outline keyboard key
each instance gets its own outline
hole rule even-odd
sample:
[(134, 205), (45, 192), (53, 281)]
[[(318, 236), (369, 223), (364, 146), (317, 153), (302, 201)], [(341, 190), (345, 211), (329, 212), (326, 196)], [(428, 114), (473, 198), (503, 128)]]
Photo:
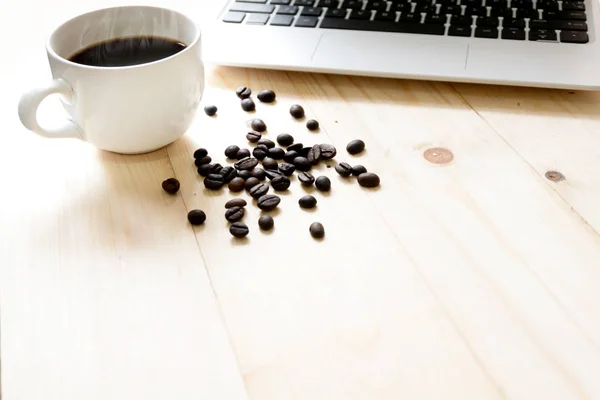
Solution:
[(344, 1), (341, 8), (351, 9), (355, 10), (359, 10), (362, 9), (363, 5), (363, 4), (362, 0), (344, 0)]
[(231, 6), (230, 11), (246, 12), (257, 13), (265, 13), (269, 14), (272, 13), (275, 7), (273, 5), (249, 3), (236, 2)]
[(240, 2), (255, 3), (262, 3), (264, 4), (268, 1), (266, 0), (236, 0)]
[(445, 15), (429, 14), (428, 13), (425, 17), (425, 23), (434, 24), (445, 24), (447, 19)]
[(345, 18), (347, 11), (346, 13), (346, 9), (337, 9), (329, 8), (326, 13), (326, 17), (341, 18)]
[(496, 16), (502, 17), (505, 19), (512, 19), (514, 18), (514, 14), (513, 9), (509, 9), (511, 8), (504, 10), (498, 15)]
[(261, 14), (253, 13), (251, 14), (247, 14), (246, 23), (247, 24), (265, 25), (268, 20), (270, 16), (269, 14)]
[(296, 15), (298, 12), (299, 8), (296, 6), (280, 6), (277, 12), (277, 14), (294, 15)]
[(498, 27), (499, 23), (499, 19), (496, 17), (478, 17), (476, 20), (476, 26), (493, 27)]
[(504, 19), (502, 25), (503, 23), (503, 27), (508, 28), (515, 28), (524, 29), (525, 27), (525, 20), (523, 19)]
[(563, 1), (562, 4), (562, 10), (565, 11), (584, 11), (585, 9), (585, 5), (583, 2), (571, 1)]
[(530, 30), (529, 35), (529, 40), (532, 41), (536, 41), (540, 40), (545, 41), (555, 41), (557, 40), (557, 36), (555, 31), (553, 30)]
[(477, 27), (475, 30), (475, 37), (482, 38), (498, 38), (499, 33), (497, 28), (487, 27)]
[(550, 21), (538, 19), (533, 19), (529, 21), (529, 28), (532, 29), (554, 29), (553, 25)]
[(554, 21), (554, 28), (557, 29), (563, 30), (580, 31), (587, 31), (588, 27), (586, 22), (578, 21)]
[(402, 13), (400, 16), (400, 21), (404, 22), (419, 23), (421, 19), (421, 15), (417, 13)]
[(587, 33), (586, 32), (576, 31), (561, 31), (560, 34), (560, 42), (565, 43), (587, 43), (589, 42), (589, 38)]
[(245, 17), (246, 14), (241, 12), (228, 12), (225, 16), (223, 20), (224, 22), (231, 23), (241, 23)]
[(297, 27), (305, 27), (312, 28), (316, 27), (316, 26), (318, 22), (318, 18), (316, 17), (304, 16), (299, 16), (294, 26)]
[(387, 9), (387, 4), (385, 1), (371, 0), (367, 3), (366, 8), (367, 10), (386, 11)]
[(508, 6), (508, 4), (506, 0), (486, 0), (486, 6), (490, 7), (493, 9), (506, 9)]
[(337, 8), (339, 1), (337, 0), (320, 0), (318, 4), (319, 7)]
[(294, 5), (299, 6), (313, 7), (314, 5), (315, 0), (295, 0), (294, 3)]
[(439, 35), (444, 35), (445, 29), (445, 25), (431, 24), (407, 23), (398, 23), (378, 21), (352, 20), (348, 20), (333, 18), (324, 18), (320, 26), (321, 28), (328, 29), (343, 29), (356, 30), (373, 31), (422, 34)]
[(469, 7), (465, 9), (465, 15), (480, 16), (484, 17), (487, 16), (487, 8), (479, 6), (475, 7)]
[(525, 9), (533, 9), (533, 4), (532, 0), (511, 0), (511, 6), (512, 8)]
[(450, 36), (470, 37), (472, 28), (470, 26), (452, 25), (449, 27), (448, 34)]
[(365, 20), (369, 20), (371, 16), (371, 11), (369, 10), (352, 10), (349, 17), (351, 19)]
[(464, 25), (471, 26), (473, 22), (473, 18), (470, 16), (465, 15), (463, 16), (456, 15), (452, 15), (450, 21), (451, 25)]
[(277, 26), (289, 26), (292, 24), (294, 17), (290, 15), (288, 15), (276, 14), (271, 20), (270, 25)]
[(390, 10), (391, 11), (410, 12), (410, 11), (412, 7), (411, 3), (392, 3)]
[(537, 9), (550, 10), (558, 10), (558, 2), (555, 0), (538, 0), (536, 6)]
[(436, 12), (437, 7), (434, 5), (426, 3), (418, 3), (415, 7), (414, 12), (417, 13), (432, 13), (432, 14)]
[(515, 40), (525, 40), (525, 31), (524, 29), (514, 28), (503, 28), (501, 37), (502, 39)]
[(319, 16), (322, 14), (323, 10), (322, 8), (318, 7), (304, 7), (301, 13), (302, 16)]
[(586, 21), (586, 16), (585, 12), (581, 11), (543, 11), (543, 18), (547, 20), (575, 20)]
[(462, 7), (458, 5), (444, 5), (446, 6), (442, 6), (440, 10), (440, 14), (449, 14), (460, 15), (462, 12)]
[(374, 19), (377, 21), (395, 21), (396, 17), (396, 13), (394, 12), (377, 12)]
[(291, 2), (291, 0), (271, 0), (270, 3), (270, 4), (275, 5), (289, 5)]
[(469, 8), (482, 6), (483, 3), (482, 0), (461, 0), (461, 5), (464, 5), (468, 7)]

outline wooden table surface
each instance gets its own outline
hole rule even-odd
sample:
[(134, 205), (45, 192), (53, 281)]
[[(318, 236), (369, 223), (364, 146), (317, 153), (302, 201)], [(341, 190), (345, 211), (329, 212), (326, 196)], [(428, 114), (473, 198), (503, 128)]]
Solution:
[[(16, 104), (21, 91), (50, 78), (42, 45), (54, 26), (72, 15), (118, 2), (78, 2), (70, 0), (49, 4), (25, 0), (1, 5), (2, 62), (0, 178), (1, 397), (6, 400), (94, 399), (413, 400), (547, 400), (600, 399), (600, 93), (435, 83), (216, 67), (209, 66), (204, 102), (218, 105), (218, 116), (212, 119), (200, 112), (187, 136), (165, 148), (147, 155), (123, 156), (100, 151), (75, 140), (44, 140), (23, 129), (17, 118)], [(338, 147), (337, 160), (363, 165), (382, 176), (380, 189), (364, 189), (321, 165), (316, 171), (333, 179), (330, 194), (314, 193), (319, 202), (315, 211), (301, 211), (296, 200), (306, 191), (295, 181), (276, 212), (274, 232), (265, 235), (257, 229), (258, 208), (249, 205), (245, 219), (252, 231), (246, 241), (233, 240), (228, 232), (223, 203), (234, 196), (227, 190), (206, 192), (192, 164), (192, 151), (202, 145), (221, 163), (226, 144), (246, 145), (247, 122), (254, 116), (266, 120), (269, 138), (286, 131), (305, 144), (331, 143)], [(259, 104), (256, 114), (244, 114), (233, 91), (239, 85), (276, 90), (276, 104)], [(300, 103), (322, 126), (320, 133), (311, 133), (286, 113), (292, 103)], [(439, 146), (452, 150), (455, 159), (448, 165), (431, 164), (422, 156), (426, 149)], [(188, 209), (203, 208), (209, 217), (204, 227), (192, 228), (185, 219)], [(161, 180), (174, 176), (183, 183), (179, 195), (172, 197), (161, 191)], [(308, 236), (308, 225), (317, 219), (325, 225), (327, 236), (321, 243)], [(357, 137), (368, 143), (364, 155), (348, 156), (344, 145)], [(555, 183), (544, 176), (550, 170), (560, 171), (567, 179)], [(181, 2), (179, 9), (198, 13), (199, 4)]]

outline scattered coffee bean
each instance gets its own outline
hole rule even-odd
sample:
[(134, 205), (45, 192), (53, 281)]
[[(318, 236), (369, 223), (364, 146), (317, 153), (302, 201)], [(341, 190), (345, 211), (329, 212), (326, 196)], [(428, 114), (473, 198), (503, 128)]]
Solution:
[(236, 177), (230, 181), (228, 185), (229, 190), (233, 192), (238, 192), (243, 191), (245, 187), (246, 181), (240, 177)]
[(195, 159), (195, 165), (198, 166), (211, 163), (212, 159), (210, 156), (203, 156), (205, 157)]
[(312, 186), (315, 181), (315, 179), (313, 175), (308, 172), (303, 172), (298, 175), (298, 180), (305, 186)]
[(287, 147), (287, 151), (294, 151), (298, 152), (305, 146), (301, 143), (295, 143)]
[(240, 207), (245, 207), (247, 204), (246, 200), (245, 200), (241, 198), (234, 198), (225, 203), (225, 208)]
[(203, 181), (204, 185), (207, 189), (216, 190), (220, 189), (224, 184), (223, 176), (219, 174), (209, 174)]
[(278, 169), (278, 165), (277, 161), (272, 158), (268, 157), (265, 157), (262, 161), (262, 165), (265, 170), (274, 170)]
[(308, 155), (312, 147), (305, 146), (307, 147), (304, 147), (298, 151), (299, 156), (304, 157), (308, 157)]
[(211, 169), (213, 166), (213, 164), (204, 164), (200, 166), (199, 166), (197, 170), (198, 174), (199, 174), (204, 177), (206, 177), (210, 172), (211, 174)]
[(249, 231), (247, 225), (241, 222), (235, 222), (230, 226), (229, 230), (232, 235), (237, 238), (242, 238), (248, 235)]
[(277, 142), (279, 145), (287, 147), (288, 146), (292, 145), (294, 141), (294, 139), (292, 135), (285, 133), (284, 133), (277, 136)]
[(300, 171), (309, 171), (312, 167), (310, 163), (307, 158), (298, 156), (294, 159), (293, 163), (297, 170)]
[(168, 178), (162, 182), (162, 187), (164, 191), (170, 194), (174, 194), (178, 192), (180, 188), (180, 182), (175, 178)]
[(275, 147), (275, 143), (271, 140), (267, 138), (262, 138), (256, 143), (259, 145), (263, 145), (270, 149)]
[(205, 110), (206, 115), (210, 116), (214, 116), (217, 112), (217, 107), (213, 105), (208, 105), (204, 107), (204, 112)]
[(284, 155), (283, 159), (285, 162), (292, 163), (295, 158), (299, 156), (297, 152), (295, 151), (287, 151)]
[(321, 157), (326, 160), (334, 158), (336, 156), (337, 152), (336, 148), (332, 145), (328, 144), (322, 144), (320, 145), (321, 151)]
[(309, 151), (307, 157), (308, 161), (313, 165), (316, 165), (321, 159), (321, 149), (320, 145), (314, 145)]
[(225, 217), (229, 222), (236, 222), (242, 219), (245, 213), (245, 212), (244, 208), (237, 206), (229, 208), (227, 210), (226, 208)]
[(251, 153), (250, 153), (249, 149), (243, 148), (237, 152), (235, 159), (240, 160), (247, 157), (250, 157)]
[(271, 195), (267, 194), (262, 196), (257, 200), (257, 204), (260, 209), (265, 211), (269, 211), (275, 209), (279, 204), (281, 200), (279, 196), (275, 195)]
[(193, 154), (193, 156), (195, 159), (202, 158), (208, 155), (208, 151), (207, 150), (203, 148), (198, 148)]
[(318, 222), (315, 222), (311, 224), (309, 229), (310, 233), (313, 238), (318, 239), (323, 238), (325, 234), (324, 228), (322, 224)]
[(284, 191), (288, 189), (291, 183), (289, 178), (285, 176), (280, 176), (276, 177), (271, 181), (271, 185), (275, 191)]
[(311, 195), (306, 195), (302, 197), (301, 197), (298, 202), (301, 208), (310, 209), (315, 207), (317, 203), (317, 201), (315, 197)]
[(235, 168), (239, 170), (252, 170), (258, 163), (258, 159), (256, 158), (245, 158), (238, 161), (234, 164)]
[(267, 129), (266, 125), (263, 120), (259, 119), (253, 119), (251, 123), (251, 128), (255, 131), (259, 132), (263, 132)]
[(266, 177), (265, 170), (261, 168), (254, 168), (251, 172), (252, 177), (254, 177), (261, 181), (265, 180)]
[(284, 176), (283, 173), (278, 170), (266, 170), (265, 173), (266, 173), (266, 177), (271, 181), (276, 178), (282, 176)]
[(364, 166), (360, 165), (356, 165), (352, 167), (352, 175), (357, 176), (358, 176), (363, 173), (366, 173), (367, 171), (367, 170)]
[(291, 106), (289, 111), (292, 116), (293, 117), (297, 119), (304, 117), (305, 113), (303, 107), (297, 104), (295, 104)]
[(244, 111), (249, 112), (254, 111), (255, 109), (255, 105), (254, 101), (250, 98), (244, 98), (241, 102), (241, 106)]
[(250, 195), (254, 198), (257, 199), (266, 194), (268, 193), (269, 187), (267, 184), (261, 183), (260, 184), (253, 186), (249, 191)]
[(187, 216), (189, 222), (193, 225), (200, 225), (204, 223), (206, 219), (206, 215), (203, 210), (195, 209), (189, 212)]
[(278, 160), (283, 158), (285, 154), (285, 150), (279, 147), (274, 147), (269, 149), (269, 156), (274, 159), (276, 159)]
[(259, 184), (260, 184), (260, 182), (257, 178), (253, 177), (249, 177), (245, 182), (245, 189), (249, 191), (251, 188)]
[(357, 139), (358, 140), (353, 140), (347, 144), (346, 149), (349, 154), (355, 155), (363, 151), (365, 147), (365, 143), (361, 140)]
[(222, 168), (223, 168), (221, 164), (220, 163), (216, 163), (214, 164), (210, 164), (211, 166), (209, 174), (212, 173), (216, 174), (221, 172)]
[(246, 134), (246, 137), (249, 142), (254, 143), (258, 142), (261, 138), (262, 137), (260, 133), (252, 131), (251, 131)]
[(309, 130), (314, 131), (319, 129), (319, 122), (316, 120), (312, 119), (308, 121), (307, 120), (306, 126)]
[(263, 90), (257, 94), (257, 97), (261, 102), (268, 103), (275, 101), (276, 95), (274, 91), (272, 90)]
[(252, 92), (250, 88), (243, 86), (236, 88), (236, 94), (239, 98), (244, 99), (250, 97), (250, 96)]
[(251, 172), (247, 170), (240, 170), (242, 171), (238, 171), (237, 175), (241, 178), (245, 180), (246, 180), (251, 177)]
[(274, 225), (274, 221), (272, 217), (267, 215), (266, 215), (259, 217), (258, 224), (260, 228), (261, 229), (267, 231), (272, 229)]
[(256, 159), (263, 160), (268, 154), (268, 148), (264, 145), (257, 145), (259, 146), (255, 147), (252, 153), (252, 154)]
[(340, 175), (344, 177), (348, 177), (350, 176), (352, 172), (352, 168), (348, 163), (344, 162), (342, 162), (335, 167), (336, 172)]
[(294, 173), (296, 168), (295, 167), (293, 164), (284, 162), (279, 165), (279, 171), (284, 175), (289, 177), (290, 176)]
[(329, 178), (325, 176), (320, 176), (316, 179), (315, 183), (315, 187), (316, 186), (318, 190), (325, 192), (329, 191), (331, 187), (331, 182)]
[(228, 183), (237, 177), (237, 171), (234, 167), (230, 166), (227, 166), (222, 168), (219, 172), (219, 173), (223, 178), (224, 183)]
[(231, 145), (227, 147), (224, 152), (225, 156), (230, 159), (235, 159), (239, 150), (240, 150), (239, 146), (235, 145)]
[(361, 174), (360, 174), (357, 179), (360, 186), (371, 188), (379, 186), (380, 182), (380, 180), (379, 176), (373, 173), (367, 173), (369, 172)]

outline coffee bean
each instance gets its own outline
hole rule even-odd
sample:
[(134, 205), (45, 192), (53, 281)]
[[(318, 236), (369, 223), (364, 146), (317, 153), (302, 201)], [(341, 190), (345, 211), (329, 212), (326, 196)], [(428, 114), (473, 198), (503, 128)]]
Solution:
[(234, 198), (225, 203), (225, 208), (240, 207), (245, 207), (247, 204), (246, 200), (245, 200), (241, 198)]
[(263, 145), (267, 147), (267, 149), (270, 149), (275, 147), (275, 143), (271, 140), (263, 137), (256, 143), (259, 145)]
[(315, 183), (315, 187), (316, 186), (318, 190), (325, 192), (329, 191), (331, 187), (331, 182), (329, 178), (325, 176), (320, 176), (316, 179)]
[(298, 151), (299, 156), (304, 157), (308, 157), (308, 155), (312, 147), (305, 146), (307, 147), (304, 147)]
[(235, 168), (231, 166), (227, 166), (222, 168), (219, 172), (219, 173), (223, 178), (224, 183), (228, 183), (237, 177), (237, 172)]
[(305, 146), (301, 143), (295, 143), (287, 147), (287, 151), (294, 151), (298, 152)]
[(243, 86), (236, 88), (236, 94), (239, 98), (244, 99), (250, 97), (250, 96), (252, 92), (250, 88)]
[(252, 154), (256, 159), (263, 160), (268, 154), (268, 148), (264, 145), (257, 145), (259, 146), (255, 147), (252, 153)]
[(325, 234), (324, 228), (322, 224), (318, 222), (315, 222), (311, 224), (309, 229), (310, 233), (313, 238), (318, 239), (323, 238)]
[(278, 177), (283, 176), (284, 176), (283, 173), (278, 170), (266, 170), (265, 173), (266, 173), (266, 177), (270, 180), (272, 180)]
[(336, 156), (337, 152), (336, 148), (332, 145), (328, 144), (322, 144), (320, 145), (321, 151), (321, 157), (326, 160), (334, 158)]
[(320, 145), (314, 145), (309, 151), (307, 157), (308, 161), (313, 165), (317, 165), (321, 158), (321, 149)]
[(245, 189), (249, 191), (251, 188), (259, 184), (260, 184), (260, 182), (257, 178), (251, 177), (245, 181)]
[(235, 159), (238, 151), (240, 150), (239, 146), (235, 145), (231, 145), (227, 147), (224, 152), (225, 156), (230, 159)]
[(187, 216), (189, 222), (193, 225), (200, 225), (204, 223), (206, 219), (206, 215), (203, 210), (195, 209), (189, 212)]
[(297, 152), (295, 151), (287, 151), (284, 155), (283, 159), (285, 162), (292, 163), (295, 158), (299, 156)]
[(258, 163), (258, 159), (254, 158), (245, 158), (238, 161), (234, 164), (235, 168), (239, 170), (252, 170)]
[(306, 126), (309, 130), (314, 131), (319, 129), (319, 122), (313, 119), (307, 121)]
[(178, 192), (180, 188), (180, 182), (175, 178), (168, 178), (162, 182), (162, 187), (164, 191), (170, 194), (174, 194)]
[(280, 176), (275, 178), (271, 181), (271, 185), (275, 191), (284, 191), (288, 189), (291, 183), (289, 178), (285, 176)]
[(230, 222), (236, 222), (242, 219), (245, 213), (245, 209), (238, 206), (235, 207), (233, 207), (226, 209), (225, 216), (226, 220)]
[(307, 158), (298, 156), (294, 159), (293, 163), (297, 170), (300, 171), (309, 171), (312, 167), (310, 163)]
[(313, 175), (308, 172), (303, 172), (298, 175), (298, 180), (305, 186), (312, 186), (315, 181), (315, 179)]
[(285, 133), (283, 133), (277, 136), (277, 143), (282, 146), (289, 146), (294, 143), (294, 139), (292, 135)]
[(211, 163), (212, 159), (210, 156), (203, 156), (205, 157), (195, 159), (195, 165), (198, 166)]
[(277, 161), (269, 157), (265, 157), (262, 161), (262, 165), (265, 170), (274, 170), (278, 169), (278, 165)]
[(360, 165), (356, 165), (352, 167), (352, 175), (357, 176), (358, 176), (363, 173), (366, 173), (367, 171), (367, 170), (364, 166)]
[(335, 167), (336, 172), (340, 175), (344, 177), (348, 177), (350, 176), (352, 172), (352, 168), (348, 163), (344, 162), (342, 162)]
[(261, 183), (257, 185), (252, 187), (249, 191), (250, 195), (254, 198), (257, 199), (266, 194), (268, 193), (269, 187), (267, 184)]
[(267, 194), (262, 196), (258, 199), (257, 204), (260, 209), (265, 211), (269, 211), (275, 209), (279, 204), (281, 200), (279, 196), (275, 195), (271, 195)]
[(255, 105), (254, 101), (250, 98), (244, 98), (241, 102), (241, 106), (244, 111), (249, 112), (254, 111), (255, 109)]
[(301, 197), (298, 202), (300, 206), (300, 207), (308, 209), (314, 208), (316, 206), (317, 202), (317, 201), (315, 197), (311, 195), (306, 195), (302, 197)]
[(246, 134), (246, 137), (249, 142), (254, 143), (258, 142), (261, 138), (262, 137), (260, 133), (252, 131), (251, 131)]
[(250, 157), (251, 154), (249, 150), (245, 148), (241, 148), (237, 153), (235, 158), (238, 160), (240, 160), (247, 157)]
[(228, 185), (229, 190), (233, 192), (238, 192), (243, 191), (245, 187), (246, 181), (239, 177), (236, 177), (230, 181)]
[(204, 177), (206, 177), (210, 172), (211, 174), (211, 169), (213, 166), (213, 164), (206, 164), (199, 166), (197, 170), (198, 174), (199, 174)]
[(361, 174), (360, 174), (357, 179), (360, 186), (371, 188), (379, 186), (380, 182), (380, 180), (379, 176), (373, 173), (367, 173), (369, 172)]
[(246, 180), (251, 177), (251, 172), (247, 170), (242, 170), (237, 172), (238, 177), (242, 178), (242, 179)]
[(259, 119), (253, 119), (251, 123), (251, 128), (255, 131), (259, 132), (263, 132), (267, 129), (266, 125), (263, 120)]
[(210, 116), (214, 116), (217, 112), (217, 107), (213, 105), (208, 105), (204, 107), (204, 112), (205, 110), (206, 115)]
[(210, 164), (211, 166), (209, 173), (209, 174), (213, 173), (215, 174), (220, 173), (223, 167), (222, 166), (220, 163), (216, 163), (214, 164)]
[(251, 172), (252, 177), (254, 177), (261, 181), (265, 180), (266, 174), (265, 175), (265, 170), (261, 168), (254, 168)]
[(279, 165), (279, 171), (284, 175), (289, 177), (290, 176), (293, 174), (296, 168), (295, 167), (293, 164), (284, 162)]
[(223, 178), (221, 175), (217, 174), (209, 174), (203, 181), (204, 185), (207, 189), (216, 190), (220, 189), (224, 184)]
[(202, 158), (208, 155), (208, 151), (207, 150), (203, 148), (198, 148), (193, 154), (193, 156), (195, 159)]
[(239, 222), (235, 222), (230, 226), (229, 230), (232, 235), (237, 238), (242, 238), (248, 235), (249, 231), (249, 230), (246, 224)]
[(259, 217), (258, 224), (260, 228), (261, 229), (267, 231), (272, 229), (274, 225), (274, 221), (272, 217), (267, 215), (266, 215)]
[(276, 159), (278, 160), (283, 158), (285, 154), (285, 150), (279, 147), (269, 148), (269, 156), (274, 159)]
[(291, 106), (289, 111), (292, 116), (297, 119), (304, 117), (305, 113), (303, 107), (297, 104), (295, 104)]
[(261, 102), (268, 103), (275, 101), (276, 95), (274, 91), (272, 90), (263, 90), (257, 94), (257, 97)]
[(363, 151), (365, 147), (365, 143), (361, 140), (357, 139), (358, 140), (353, 140), (347, 144), (346, 149), (349, 154), (355, 155)]

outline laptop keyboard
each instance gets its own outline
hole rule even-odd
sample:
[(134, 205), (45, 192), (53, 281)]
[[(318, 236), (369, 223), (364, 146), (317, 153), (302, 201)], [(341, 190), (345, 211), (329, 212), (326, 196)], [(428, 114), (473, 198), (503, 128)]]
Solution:
[(583, 1), (571, 0), (387, 0), (242, 0), (233, 2), (222, 20), (227, 23), (280, 26), (285, 27), (313, 28), (404, 33), (493, 39), (543, 41), (580, 44), (589, 42), (585, 3)]

